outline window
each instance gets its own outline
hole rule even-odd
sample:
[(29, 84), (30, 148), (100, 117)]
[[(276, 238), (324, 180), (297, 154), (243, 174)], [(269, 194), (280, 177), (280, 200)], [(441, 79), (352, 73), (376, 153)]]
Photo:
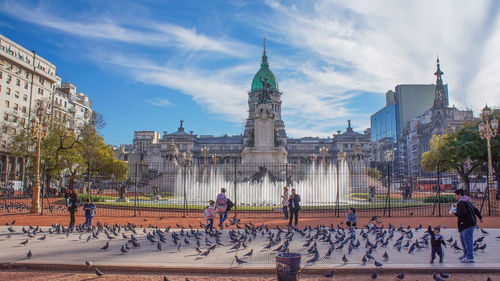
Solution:
[(0, 78), (2, 78), (3, 73), (0, 71)]
[(8, 75), (6, 82), (6, 83), (10, 83), (11, 79), (12, 79), (11, 75)]
[(23, 106), (21, 111), (24, 113), (28, 112), (27, 111), (26, 106)]
[(20, 79), (18, 78), (16, 78), (16, 85), (19, 86), (20, 86)]
[(43, 89), (39, 88), (38, 89), (38, 94), (43, 95)]
[(16, 103), (15, 102), (13, 106), (14, 110), (18, 111), (16, 110), (18, 110), (18, 104)]
[(23, 101), (27, 101), (27, 96), (25, 93), (23, 96)]
[(64, 107), (67, 107), (67, 102), (65, 100), (64, 105)]
[(19, 98), (19, 91), (16, 91), (15, 94), (15, 98)]
[(24, 89), (28, 89), (28, 84), (26, 81), (24, 84)]
[(27, 72), (26, 73), (26, 79), (29, 79), (30, 74)]
[(10, 88), (6, 88), (6, 94), (9, 95), (10, 95), (10, 91), (11, 92)]
[(12, 121), (13, 122), (17, 122), (18, 121), (18, 117), (17, 116), (13, 116)]
[(2, 89), (2, 85), (0, 85), (0, 93)]
[(9, 115), (6, 113), (4, 113), (4, 115), (3, 119), (6, 121), (8, 121), (8, 119)]
[(10, 101), (6, 100), (5, 103), (5, 107), (8, 108), (10, 107)]

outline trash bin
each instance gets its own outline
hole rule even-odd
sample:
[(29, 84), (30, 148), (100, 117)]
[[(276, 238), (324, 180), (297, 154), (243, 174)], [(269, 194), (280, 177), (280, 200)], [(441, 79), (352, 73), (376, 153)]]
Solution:
[(281, 253), (276, 256), (276, 261), (277, 277), (278, 281), (298, 281), (298, 274), (300, 270), (301, 254), (297, 253)]

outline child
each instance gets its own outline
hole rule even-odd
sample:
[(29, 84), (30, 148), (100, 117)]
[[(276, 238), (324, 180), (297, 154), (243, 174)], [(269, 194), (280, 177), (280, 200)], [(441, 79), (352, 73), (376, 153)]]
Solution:
[(204, 215), (206, 220), (206, 229), (210, 229), (211, 232), (213, 229), (213, 222), (215, 213), (214, 206), (215, 203), (212, 199), (211, 201), (210, 199), (209, 204), (204, 211)]
[(91, 201), (89, 197), (83, 207), (83, 208), (85, 212), (85, 216), (86, 220), (85, 221), (85, 225), (90, 226), (88, 227), (92, 226), (92, 219), (95, 215), (95, 209), (96, 207), (94, 203), (92, 202)]
[(431, 226), (429, 224), (428, 230), (429, 235), (430, 233), (431, 241), (431, 259), (430, 264), (434, 263), (434, 261), (436, 254), (439, 256), (439, 263), (442, 263), (444, 254), (441, 244), (445, 246), (446, 247), (445, 241), (440, 233), (440, 228), (435, 226), (433, 230), (431, 230)]
[(356, 227), (357, 221), (358, 214), (357, 216), (356, 211), (356, 209), (352, 207), (351, 207), (348, 213), (347, 214), (347, 218), (346, 225), (349, 227)]

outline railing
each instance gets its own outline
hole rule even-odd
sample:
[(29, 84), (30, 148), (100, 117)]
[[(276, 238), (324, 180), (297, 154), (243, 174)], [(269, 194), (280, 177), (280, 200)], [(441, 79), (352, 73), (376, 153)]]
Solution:
[[(294, 188), (301, 197), (301, 217), (344, 217), (349, 208), (355, 208), (360, 217), (382, 216), (391, 217), (418, 216), (447, 216), (450, 204), (455, 203), (453, 191), (463, 185), (456, 174), (448, 172), (419, 173), (410, 177), (402, 174), (390, 164), (380, 165), (378, 169), (367, 167), (359, 162), (349, 163), (342, 161), (329, 163), (325, 165), (297, 164), (250, 164), (190, 165), (186, 163), (165, 165), (161, 164), (144, 164), (138, 163), (129, 165), (129, 175), (127, 181), (114, 181), (106, 170), (76, 179), (64, 178), (58, 181), (52, 180), (49, 189), (46, 178), (42, 176), (43, 185), (41, 202), (43, 215), (66, 214), (65, 190), (71, 186), (77, 189), (83, 202), (89, 197), (96, 203), (99, 216), (159, 216), (200, 217), (209, 200), (215, 200), (222, 187), (227, 190), (226, 195), (236, 204), (231, 213), (240, 217), (278, 218), (282, 216), (283, 186)], [(24, 175), (24, 182), (20, 175), (11, 173), (7, 176), (5, 170), (0, 175), (1, 196), (0, 201), (0, 212), (9, 213), (29, 213), (32, 198), (30, 184), (32, 175)], [(470, 194), (475, 205), (482, 210), (483, 215), (495, 215), (490, 212), (488, 193), (481, 179), (474, 177)]]

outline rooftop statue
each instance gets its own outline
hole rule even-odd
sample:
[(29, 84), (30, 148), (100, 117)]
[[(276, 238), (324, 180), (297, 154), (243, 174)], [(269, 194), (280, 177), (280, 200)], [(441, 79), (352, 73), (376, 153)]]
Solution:
[(266, 103), (270, 103), (271, 99), (270, 92), (271, 94), (271, 85), (268, 80), (267, 75), (263, 81), (261, 77), (259, 77), (260, 81), (262, 84), (262, 92), (259, 94), (258, 101), (259, 104)]

